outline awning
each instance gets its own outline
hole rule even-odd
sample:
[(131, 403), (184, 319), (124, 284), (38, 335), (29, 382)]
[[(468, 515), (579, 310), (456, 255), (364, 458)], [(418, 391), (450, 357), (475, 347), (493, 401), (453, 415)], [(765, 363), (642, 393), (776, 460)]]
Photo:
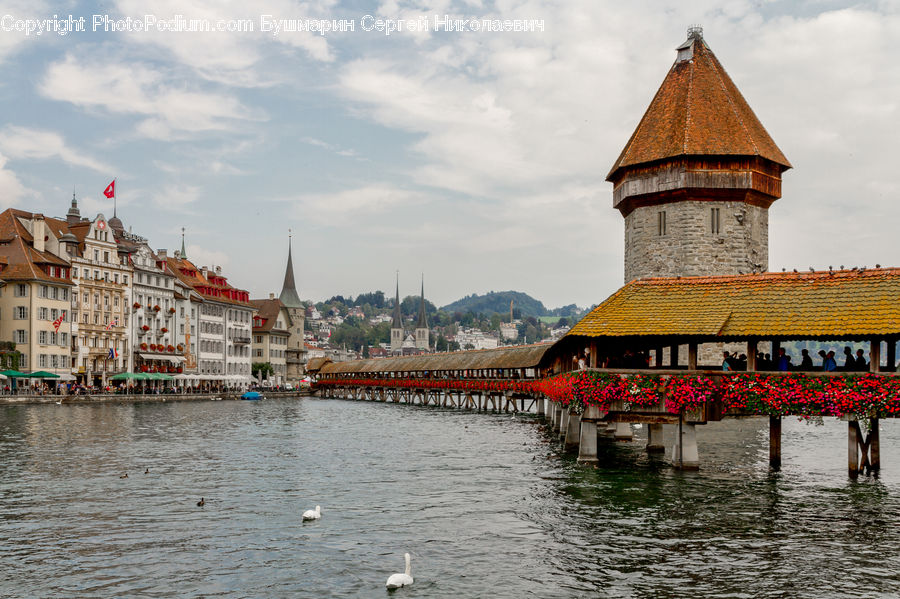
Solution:
[(183, 356), (179, 356), (164, 354), (158, 354), (144, 353), (138, 352), (137, 355), (145, 360), (161, 360), (168, 361), (172, 363), (181, 363), (185, 362), (185, 358)]

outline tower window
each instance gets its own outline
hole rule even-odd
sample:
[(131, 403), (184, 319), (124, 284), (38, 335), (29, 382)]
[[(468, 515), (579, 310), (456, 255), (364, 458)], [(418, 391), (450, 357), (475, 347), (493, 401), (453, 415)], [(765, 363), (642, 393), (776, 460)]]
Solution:
[(666, 212), (661, 210), (658, 214), (658, 236), (666, 236)]
[(711, 208), (711, 234), (720, 234), (720, 208)]

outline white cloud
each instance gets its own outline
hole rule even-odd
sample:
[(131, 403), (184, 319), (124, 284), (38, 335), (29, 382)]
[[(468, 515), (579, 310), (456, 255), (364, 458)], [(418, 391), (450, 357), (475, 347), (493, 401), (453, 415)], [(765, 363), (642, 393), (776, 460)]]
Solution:
[(112, 173), (114, 168), (87, 154), (81, 150), (76, 150), (68, 146), (62, 136), (55, 132), (10, 125), (0, 131), (0, 148), (10, 159), (41, 159), (58, 158), (71, 165), (85, 167), (99, 172)]
[[(13, 23), (28, 19), (45, 19), (50, 12), (46, 3), (39, 0), (4, 0), (0, 5), (0, 17), (8, 15), (13, 18)], [(41, 41), (37, 35), (26, 35), (24, 31), (4, 31), (0, 36), (0, 63), (9, 58), (30, 44), (33, 47)]]
[(170, 211), (187, 213), (191, 211), (192, 206), (200, 197), (202, 191), (200, 187), (169, 184), (156, 191), (151, 195), (150, 200), (155, 206), (161, 209)]
[(149, 12), (160, 21), (169, 20), (180, 14), (184, 19), (235, 25), (237, 21), (249, 21), (253, 27), (252, 31), (204, 32), (177, 33), (152, 30), (125, 34), (132, 44), (160, 49), (178, 62), (191, 68), (200, 76), (211, 81), (237, 87), (265, 87), (286, 81), (290, 75), (267, 68), (268, 59), (286, 46), (300, 50), (307, 56), (318, 62), (332, 62), (334, 58), (327, 37), (311, 32), (285, 32), (275, 35), (261, 31), (261, 15), (268, 15), (270, 21), (304, 18), (329, 18), (336, 1), (308, 2), (296, 2), (288, 0), (269, 0), (265, 2), (249, 4), (242, 0), (194, 0), (188, 7), (181, 0), (157, 0), (149, 10), (144, 0), (117, 0), (115, 4), (117, 11), (124, 15), (143, 15)]
[(14, 172), (5, 168), (7, 160), (6, 157), (0, 154), (0, 208), (5, 209), (17, 205), (18, 201), (30, 193), (19, 180)]
[(249, 109), (232, 96), (185, 89), (183, 83), (172, 83), (172, 78), (164, 72), (144, 64), (104, 61), (97, 58), (81, 60), (69, 53), (64, 60), (51, 64), (38, 87), (41, 94), (50, 99), (67, 102), (89, 109), (99, 109), (112, 113), (147, 117), (134, 128), (139, 135), (153, 139), (166, 140), (209, 131), (225, 131), (235, 129), (238, 122), (263, 119), (260, 112)]
[[(199, 267), (206, 266), (210, 268), (217, 266), (223, 267), (223, 275), (228, 275), (226, 266), (227, 267), (229, 263), (229, 255), (224, 252), (216, 250), (211, 250), (202, 246), (189, 244), (185, 247), (188, 259), (194, 264)], [(240, 287), (240, 283), (228, 282), (234, 285)]]
[(323, 194), (307, 194), (294, 197), (283, 198), (278, 201), (292, 202), (295, 206), (295, 212), (299, 218), (311, 220), (323, 224), (341, 227), (375, 214), (382, 219), (397, 208), (427, 202), (428, 198), (420, 192), (400, 188), (387, 184), (374, 184), (358, 188)]

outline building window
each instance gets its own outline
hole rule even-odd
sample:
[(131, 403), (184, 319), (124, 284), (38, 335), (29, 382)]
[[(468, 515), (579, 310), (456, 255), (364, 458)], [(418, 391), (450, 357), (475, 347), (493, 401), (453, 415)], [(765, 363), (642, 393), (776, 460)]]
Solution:
[(15, 330), (13, 333), (13, 339), (15, 343), (23, 344), (28, 342), (28, 334), (26, 330)]
[(27, 286), (24, 284), (16, 284), (15, 288), (14, 297), (27, 297)]
[(711, 208), (711, 230), (712, 234), (720, 234), (720, 208)]
[(666, 211), (658, 211), (658, 236), (666, 236)]
[(39, 331), (39, 344), (44, 345), (48, 344), (48, 332), (46, 331)]
[(48, 366), (48, 358), (47, 354), (40, 354), (39, 357), (39, 367), (43, 368), (47, 368)]
[(25, 306), (15, 306), (13, 313), (13, 319), (24, 320), (28, 318), (28, 308)]
[(107, 263), (109, 262), (109, 253), (108, 251), (104, 251), (104, 262)]

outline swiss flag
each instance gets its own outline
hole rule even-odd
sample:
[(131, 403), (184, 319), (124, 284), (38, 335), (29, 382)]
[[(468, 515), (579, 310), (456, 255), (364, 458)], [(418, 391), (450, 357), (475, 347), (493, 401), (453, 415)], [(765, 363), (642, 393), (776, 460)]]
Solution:
[(106, 198), (115, 198), (115, 186), (116, 180), (115, 182), (115, 178), (106, 188), (103, 193)]

